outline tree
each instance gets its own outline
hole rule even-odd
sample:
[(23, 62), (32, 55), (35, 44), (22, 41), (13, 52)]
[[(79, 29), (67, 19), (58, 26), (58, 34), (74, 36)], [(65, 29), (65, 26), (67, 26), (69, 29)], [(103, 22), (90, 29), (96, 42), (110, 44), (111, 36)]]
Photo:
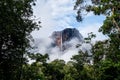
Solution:
[[(81, 9), (81, 8), (88, 12), (92, 11), (96, 15), (101, 15), (101, 14), (106, 16), (106, 20), (105, 18), (103, 25), (100, 27), (99, 31), (103, 33), (104, 35), (108, 35), (109, 39), (104, 41), (100, 41), (96, 42), (96, 43), (92, 48), (91, 52), (93, 55), (94, 64), (93, 65), (95, 78), (93, 79), (98, 80), (108, 80), (110, 79), (115, 80), (119, 80), (119, 75), (120, 77), (119, 73), (120, 68), (118, 66), (120, 62), (120, 32), (120, 2), (119, 0), (91, 0), (92, 4), (93, 5), (89, 4), (85, 5), (87, 6), (81, 5), (87, 0), (77, 0), (76, 2), (75, 9), (79, 8), (78, 13), (80, 16), (79, 12), (82, 12)], [(114, 71), (112, 72), (114, 73), (110, 73), (110, 70)]]
[(22, 76), (22, 80), (40, 80), (38, 79), (42, 80), (46, 80), (46, 76), (44, 75), (47, 73), (43, 73), (45, 72), (43, 71), (47, 69), (47, 65), (48, 65), (47, 61), (49, 58), (48, 59), (48, 54), (43, 55), (39, 53), (34, 54), (36, 53), (32, 54), (29, 54), (29, 57), (31, 60), (35, 60), (33, 63), (29, 64), (28, 63), (23, 65), (23, 71)]
[(57, 59), (48, 64), (48, 66), (47, 66), (45, 71), (44, 69), (44, 73), (46, 77), (46, 80), (62, 80), (64, 77), (64, 73), (63, 69), (65, 65), (65, 61), (63, 60), (59, 60)]
[(71, 62), (70, 60), (64, 67), (64, 69), (63, 67), (64, 73), (65, 75), (63, 80), (78, 80), (79, 72), (78, 74), (77, 70), (73, 64), (72, 60)]
[(24, 56), (28, 51), (29, 47), (30, 49), (30, 43), (29, 45), (31, 35), (30, 34), (34, 29), (38, 28), (37, 24), (30, 19), (30, 18), (33, 14), (32, 7), (32, 3), (34, 6), (34, 0), (1, 0), (0, 3), (0, 79), (3, 80), (20, 80), (20, 79), (22, 75), (22, 66), (25, 61)]
[[(87, 51), (85, 52), (81, 51), (80, 50), (78, 55), (74, 55), (71, 59), (73, 60), (73, 64), (76, 69), (78, 73), (78, 77), (77, 75), (75, 80), (89, 80), (87, 79), (92, 80), (92, 77), (90, 77), (94, 75), (91, 74), (91, 75), (88, 73), (91, 72), (89, 68), (90, 68), (91, 65), (89, 64), (90, 62), (90, 57), (92, 56), (89, 56)], [(89, 71), (90, 72), (88, 72), (88, 71)]]

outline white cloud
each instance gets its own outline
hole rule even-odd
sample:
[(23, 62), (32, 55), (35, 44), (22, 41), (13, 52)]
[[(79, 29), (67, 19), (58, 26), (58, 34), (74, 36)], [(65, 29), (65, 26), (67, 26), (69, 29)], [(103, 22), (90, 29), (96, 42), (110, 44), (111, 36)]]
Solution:
[[(36, 43), (40, 46), (38, 46), (38, 51), (41, 53), (45, 53), (47, 48), (51, 42), (50, 38), (49, 38), (51, 35), (53, 31), (59, 30), (63, 30), (65, 28), (72, 28), (76, 27), (78, 28), (78, 29), (83, 36), (86, 37), (87, 35), (87, 33), (92, 32), (96, 34), (97, 34), (97, 36), (96, 40), (100, 40), (106, 38), (104, 37), (103, 37), (101, 33), (98, 32), (99, 27), (103, 24), (98, 23), (94, 22), (96, 23), (88, 24), (84, 24), (83, 22), (84, 26), (80, 27), (77, 27), (79, 25), (77, 24), (81, 24), (77, 22), (75, 18), (76, 13), (77, 12), (73, 10), (74, 2), (74, 0), (37, 0), (36, 6), (34, 8), (33, 6), (34, 14), (36, 17), (36, 19), (39, 19), (42, 23), (41, 22), (42, 29), (41, 27), (39, 31), (33, 31), (32, 35), (33, 35), (34, 38), (39, 38), (38, 40), (43, 40), (39, 42), (39, 41)], [(60, 57), (58, 50), (58, 48), (56, 47), (52, 49), (51, 48), (51, 52), (55, 53), (50, 55), (51, 59), (52, 60), (59, 57), (61, 59), (63, 59), (67, 61), (71, 59), (69, 58), (73, 56), (71, 55), (77, 54), (78, 49), (77, 51), (75, 48), (71, 48), (70, 50), (65, 53)], [(86, 15), (85, 14), (85, 18), (87, 18), (94, 15), (93, 14), (92, 12), (90, 13)]]
[[(33, 6), (34, 14), (36, 17), (36, 19), (40, 18), (39, 19), (42, 23), (41, 22), (42, 29), (41, 27), (39, 31), (33, 31), (32, 35), (34, 36), (32, 37), (39, 38), (43, 37), (45, 38), (49, 36), (50, 36), (51, 33), (56, 30), (61, 30), (65, 28), (71, 28), (76, 27), (76, 25), (72, 25), (72, 26), (69, 24), (78, 24), (78, 23), (75, 19), (76, 11), (73, 10), (73, 7), (75, 2), (72, 0), (61, 0), (63, 1), (59, 0), (37, 0), (36, 5), (34, 8)], [(85, 15), (85, 19), (86, 18), (93, 15), (93, 13), (88, 13), (90, 14)], [(72, 16), (74, 15), (74, 17), (70, 17)]]
[[(44, 37), (44, 38), (50, 36), (51, 33), (56, 30), (60, 29), (64, 29), (66, 27), (71, 27), (65, 20), (65, 15), (72, 14), (70, 13), (75, 13), (73, 10), (73, 3), (75, 3), (71, 0), (62, 0), (64, 1), (58, 0), (45, 0), (47, 1), (43, 0), (38, 0), (35, 7), (33, 7), (34, 12), (34, 16), (35, 14), (36, 18), (40, 18), (42, 29), (41, 27), (39, 31), (35, 31), (32, 33), (33, 37), (37, 38)], [(59, 20), (55, 20), (61, 17), (63, 19)]]

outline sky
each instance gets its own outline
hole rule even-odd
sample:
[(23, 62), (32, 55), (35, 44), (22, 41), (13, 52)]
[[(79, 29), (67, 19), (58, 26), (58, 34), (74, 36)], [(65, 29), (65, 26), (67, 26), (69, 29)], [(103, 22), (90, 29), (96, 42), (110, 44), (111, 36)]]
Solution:
[(76, 18), (76, 14), (77, 15), (75, 10), (73, 10), (73, 7), (75, 3), (75, 0), (37, 0), (36, 4), (37, 5), (33, 7), (33, 11), (35, 16), (36, 16), (36, 21), (39, 20), (43, 23), (41, 23), (42, 29), (41, 27), (39, 31), (33, 31), (32, 35), (33, 35), (34, 38), (44, 38), (50, 36), (53, 31), (62, 30), (66, 28), (77, 28), (83, 36), (83, 37), (87, 37), (87, 34), (91, 32), (95, 33), (97, 35), (96, 40), (102, 40), (106, 38), (106, 36), (104, 36), (100, 33), (98, 31), (99, 27), (103, 24), (103, 20), (105, 19), (105, 16), (101, 15), (102, 16), (97, 16), (93, 15), (93, 13), (92, 12), (87, 14), (83, 15), (83, 19), (84, 18), (82, 22), (77, 22), (75, 16)]
[[(96, 36), (95, 41), (98, 40), (103, 40), (107, 38), (108, 37), (101, 34), (103, 33), (99, 33), (98, 30), (102, 25), (104, 20), (105, 20), (105, 16), (101, 15), (100, 16), (96, 16), (91, 12), (86, 14), (86, 12), (83, 16), (83, 18), (84, 18), (82, 22), (77, 22), (76, 18), (76, 14), (77, 15), (75, 10), (73, 10), (74, 4), (75, 4), (75, 0), (37, 0), (36, 4), (37, 5), (33, 7), (33, 10), (36, 21), (38, 21), (38, 20), (42, 22), (41, 24), (42, 28), (41, 26), (40, 30), (36, 30), (32, 32), (33, 39), (34, 38), (43, 39), (44, 43), (41, 45), (39, 46), (43, 46), (45, 42), (46, 43), (47, 43), (51, 42), (49, 41), (49, 37), (50, 37), (53, 31), (58, 31), (62, 30), (66, 28), (74, 28), (78, 29), (80, 33), (81, 33), (83, 37), (87, 37), (87, 34), (91, 32), (93, 32), (97, 37)], [(45, 44), (45, 45), (46, 46), (48, 44)], [(42, 49), (44, 49), (43, 47)]]

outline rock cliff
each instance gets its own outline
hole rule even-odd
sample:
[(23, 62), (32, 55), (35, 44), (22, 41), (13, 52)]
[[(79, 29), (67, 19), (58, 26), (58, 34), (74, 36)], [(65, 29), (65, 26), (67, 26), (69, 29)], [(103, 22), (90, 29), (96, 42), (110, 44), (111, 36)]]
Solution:
[[(77, 42), (78, 40), (81, 44), (83, 41), (83, 37), (82, 36), (76, 28), (67, 28), (61, 31), (54, 31), (51, 37), (53, 40), (52, 46), (54, 47), (57, 46), (61, 49), (59, 50), (65, 50), (69, 47), (73, 45), (68, 43), (69, 42), (73, 39), (77, 39)], [(67, 43), (69, 44), (66, 44)]]

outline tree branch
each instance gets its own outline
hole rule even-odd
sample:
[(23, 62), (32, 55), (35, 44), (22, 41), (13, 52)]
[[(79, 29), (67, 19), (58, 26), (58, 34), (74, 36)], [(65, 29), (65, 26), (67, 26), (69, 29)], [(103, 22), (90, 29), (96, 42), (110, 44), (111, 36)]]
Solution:
[[(120, 27), (117, 22), (116, 22), (114, 18), (113, 17), (113, 22), (118, 30), (119, 33), (120, 31)], [(112, 8), (112, 12), (114, 16), (114, 8)]]

